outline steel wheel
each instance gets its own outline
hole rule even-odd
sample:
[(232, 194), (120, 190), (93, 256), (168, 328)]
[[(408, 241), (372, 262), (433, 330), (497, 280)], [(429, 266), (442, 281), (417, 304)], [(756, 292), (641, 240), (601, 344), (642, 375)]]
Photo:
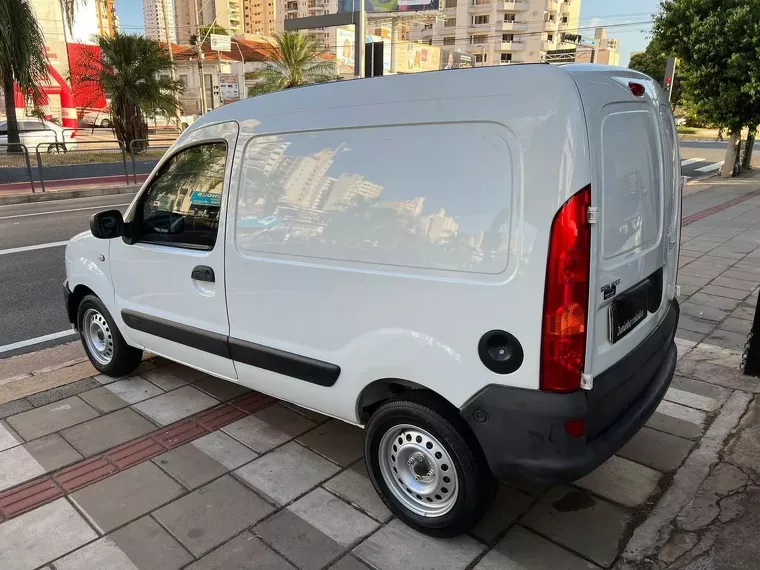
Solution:
[(385, 483), (396, 498), (408, 509), (418, 515), (431, 518), (443, 516), (451, 510), (456, 502), (459, 491), (456, 469), (450, 455), (437, 439), (424, 429), (408, 424), (402, 424), (391, 427), (382, 437), (378, 450), (378, 463)]
[(93, 308), (89, 308), (85, 313), (82, 320), (82, 334), (86, 344), (88, 351), (93, 358), (102, 365), (106, 365), (110, 363), (114, 354), (114, 347), (113, 336), (107, 321), (102, 314)]

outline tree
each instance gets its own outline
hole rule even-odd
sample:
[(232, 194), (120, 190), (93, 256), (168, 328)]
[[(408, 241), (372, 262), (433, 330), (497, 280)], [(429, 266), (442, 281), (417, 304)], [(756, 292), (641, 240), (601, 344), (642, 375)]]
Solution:
[(199, 33), (191, 35), (189, 41), (190, 45), (197, 45), (199, 36), (202, 41), (211, 34), (215, 34), (231, 36), (230, 35), (229, 31), (225, 28), (218, 24), (214, 23), (212, 24), (199, 27)]
[(158, 42), (135, 35), (117, 34), (112, 37), (99, 36), (97, 40), (100, 48), (100, 59), (86, 58), (81, 62), (82, 66), (80, 84), (95, 86), (105, 91), (111, 101), (110, 110), (116, 136), (129, 150), (131, 141), (148, 138), (146, 117), (158, 112), (166, 116), (175, 116), (179, 106), (177, 95), (185, 89), (181, 80), (172, 80), (170, 74), (173, 65), (166, 51), (159, 46)]
[(253, 96), (311, 84), (327, 82), (336, 78), (334, 62), (323, 59), (324, 53), (313, 36), (301, 34), (295, 31), (287, 31), (281, 34), (274, 35), (275, 44), (273, 48), (271, 59), (267, 61), (264, 69), (247, 73), (245, 78), (257, 80), (256, 84), (249, 88), (248, 96)]
[(727, 130), (730, 135), (721, 176), (730, 178), (734, 164), (736, 144), (743, 126), (754, 126), (760, 122), (760, 14), (760, 0), (673, 0), (661, 2), (659, 11), (654, 18), (653, 35), (667, 51), (677, 56), (687, 72), (683, 87), (685, 103), (697, 116)]
[[(35, 99), (42, 95), (38, 86), (46, 81), (48, 76), (47, 68), (48, 62), (44, 47), (46, 42), (39, 26), (29, 0), (1, 0), (0, 5), (0, 66), (0, 76), (5, 100), (8, 144), (20, 143), (15, 106), (14, 83), (18, 85), (22, 93)], [(20, 150), (19, 146), (11, 149)]]
[[(661, 42), (657, 39), (652, 39), (648, 45), (645, 51), (631, 56), (628, 68), (641, 72), (655, 79), (664, 88), (664, 78), (667, 59), (669, 56), (669, 52), (663, 48)], [(671, 97), (671, 106), (674, 108), (681, 103), (683, 70), (677, 66), (673, 83), (673, 87)]]

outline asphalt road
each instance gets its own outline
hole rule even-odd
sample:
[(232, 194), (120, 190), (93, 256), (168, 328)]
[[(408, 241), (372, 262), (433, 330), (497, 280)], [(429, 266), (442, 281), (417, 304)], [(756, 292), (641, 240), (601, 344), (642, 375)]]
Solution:
[[(725, 154), (727, 142), (716, 141), (680, 141), (680, 145), (682, 164), (682, 174), (692, 179), (701, 178), (715, 174), (722, 164)], [(756, 142), (753, 154), (753, 167), (760, 167), (760, 142)]]
[[(77, 233), (88, 229), (90, 216), (97, 211), (116, 207), (123, 212), (133, 195), (122, 195), (54, 201), (10, 206), (0, 206), (0, 313), (0, 358), (31, 351), (69, 341), (76, 337), (68, 336), (9, 350), (15, 344), (71, 330), (64, 310), (61, 286), (65, 278), (64, 257), (64, 242)], [(29, 249), (34, 246), (45, 246), (38, 249)]]

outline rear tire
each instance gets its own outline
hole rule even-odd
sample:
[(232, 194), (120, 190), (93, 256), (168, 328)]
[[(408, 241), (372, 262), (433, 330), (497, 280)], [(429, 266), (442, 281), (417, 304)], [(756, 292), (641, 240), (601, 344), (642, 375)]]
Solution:
[(110, 119), (103, 119), (100, 124), (102, 128), (103, 127), (106, 128), (110, 128), (112, 125)]
[(97, 370), (106, 375), (115, 377), (127, 375), (138, 367), (142, 358), (142, 350), (129, 346), (120, 333), (112, 317), (100, 299), (94, 295), (88, 295), (83, 298), (78, 307), (77, 314), (77, 324), (83, 346), (90, 361)]
[(372, 483), (390, 510), (400, 519), (417, 531), (436, 537), (453, 537), (470, 530), (490, 508), (496, 493), (498, 481), (491, 473), (481, 449), (466, 423), (454, 409), (433, 399), (425, 398), (423, 394), (394, 399), (384, 404), (373, 414), (368, 423), (365, 436), (365, 460)]

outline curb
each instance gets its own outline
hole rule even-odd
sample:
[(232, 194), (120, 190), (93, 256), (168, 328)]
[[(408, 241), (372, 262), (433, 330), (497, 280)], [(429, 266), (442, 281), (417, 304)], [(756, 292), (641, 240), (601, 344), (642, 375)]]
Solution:
[(140, 189), (140, 185), (123, 185), (103, 188), (92, 188), (76, 190), (68, 190), (44, 192), (39, 192), (6, 196), (0, 196), (0, 206), (60, 200), (78, 198), (104, 196), (122, 194), (131, 194), (135, 193)]

